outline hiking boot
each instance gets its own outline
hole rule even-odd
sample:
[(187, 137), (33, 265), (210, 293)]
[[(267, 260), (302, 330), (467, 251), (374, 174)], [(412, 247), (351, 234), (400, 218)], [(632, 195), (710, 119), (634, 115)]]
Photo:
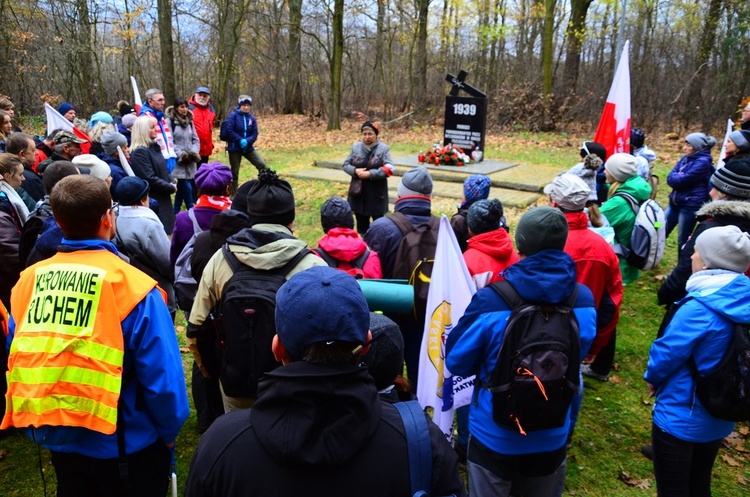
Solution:
[(645, 445), (641, 445), (641, 452), (647, 459), (652, 460), (653, 460), (653, 446), (649, 444)]
[(609, 382), (609, 375), (604, 375), (594, 372), (589, 364), (582, 364), (580, 369), (582, 374), (587, 377), (593, 378), (603, 382)]

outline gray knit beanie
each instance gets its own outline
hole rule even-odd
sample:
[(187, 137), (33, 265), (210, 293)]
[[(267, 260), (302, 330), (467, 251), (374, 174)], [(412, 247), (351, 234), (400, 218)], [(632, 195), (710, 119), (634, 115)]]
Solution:
[(397, 193), (398, 197), (411, 196), (431, 196), (433, 187), (433, 181), (429, 172), (425, 167), (420, 166), (412, 169), (404, 174), (397, 188)]
[(732, 141), (738, 148), (739, 152), (744, 153), (750, 152), (750, 131), (744, 130), (738, 130), (730, 133), (729, 137)]
[(534, 208), (526, 212), (520, 220), (516, 228), (515, 238), (517, 251), (526, 256), (531, 256), (542, 250), (549, 249), (563, 250), (567, 240), (568, 230), (567, 220), (561, 211), (551, 207), (546, 206)]
[(117, 154), (117, 146), (123, 147), (127, 144), (127, 140), (125, 136), (118, 132), (114, 131), (106, 131), (102, 136), (100, 142), (102, 146), (105, 153), (109, 155), (113, 156)]
[(724, 269), (740, 273), (744, 273), (750, 265), (750, 235), (741, 231), (737, 226), (729, 225), (721, 227), (710, 228), (699, 235), (696, 240), (695, 247), (708, 269)]
[(684, 140), (690, 145), (697, 151), (702, 150), (706, 148), (711, 148), (717, 144), (715, 137), (708, 136), (703, 133), (698, 132), (689, 134)]
[(624, 153), (616, 153), (609, 157), (605, 164), (605, 168), (615, 180), (622, 183), (631, 177), (637, 175), (637, 165), (635, 157), (630, 154)]

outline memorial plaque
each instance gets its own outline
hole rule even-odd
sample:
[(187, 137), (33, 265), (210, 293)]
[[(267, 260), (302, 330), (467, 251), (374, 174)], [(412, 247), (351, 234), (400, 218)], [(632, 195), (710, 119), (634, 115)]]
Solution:
[[(463, 149), (466, 154), (470, 155), (476, 150), (483, 152), (477, 157), (479, 161), (483, 160), (487, 110), (487, 95), (465, 82), (468, 72), (461, 70), (457, 76), (447, 74), (446, 79), (452, 85), (450, 93), (446, 98), (443, 145), (452, 144)], [(458, 95), (459, 91), (463, 91), (472, 96), (467, 97)]]
[(487, 102), (486, 98), (447, 96), (446, 101), (444, 131), (444, 146), (450, 143), (463, 149), (468, 155), (474, 150), (480, 150), (484, 153), (484, 145), (486, 124)]

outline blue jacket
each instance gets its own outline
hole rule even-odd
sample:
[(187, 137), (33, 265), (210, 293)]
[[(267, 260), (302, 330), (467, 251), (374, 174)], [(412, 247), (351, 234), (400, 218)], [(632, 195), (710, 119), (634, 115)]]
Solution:
[[(172, 320), (160, 292), (155, 286), (122, 322), (125, 349), (123, 369), (124, 386), (120, 398), (123, 419), (126, 453), (130, 454), (139, 451), (160, 440), (166, 444), (173, 443), (181, 427), (189, 415), (189, 409), (181, 357)], [(39, 443), (53, 451), (81, 454), (99, 459), (118, 458), (117, 434), (107, 435), (81, 428), (69, 427), (41, 427), (36, 429), (36, 439), (40, 440), (47, 437), (65, 439), (69, 434), (77, 437), (74, 441), (58, 445)], [(100, 240), (74, 241), (63, 239), (62, 245), (71, 250), (107, 250), (117, 255), (117, 250), (112, 243)], [(8, 338), (11, 342), (15, 328), (14, 324)], [(32, 435), (30, 429), (26, 433)]]
[[(252, 113), (243, 113), (238, 106), (235, 110), (228, 115), (221, 125), (220, 134), (221, 139), (227, 142), (227, 152), (250, 152), (254, 150), (253, 145), (257, 139), (258, 135), (257, 121)], [(240, 144), (240, 139), (247, 139), (248, 144), (244, 151)]]
[(743, 275), (737, 275), (728, 284), (726, 279), (737, 273), (719, 270), (706, 270), (693, 274), (687, 283), (688, 295), (680, 301), (681, 306), (666, 329), (664, 335), (653, 343), (650, 351), (647, 369), (644, 379), (656, 387), (657, 391), (653, 415), (654, 424), (674, 436), (685, 441), (701, 443), (721, 439), (730, 434), (734, 426), (734, 422), (717, 419), (709, 414), (695, 395), (695, 386), (686, 362), (692, 355), (700, 373), (703, 377), (718, 365), (731, 339), (734, 323), (750, 323), (750, 279)]
[[(449, 335), (446, 345), (446, 366), (454, 374), (464, 376), (477, 375), (477, 385), (488, 382), (495, 365), (511, 310), (507, 304), (493, 289), (487, 287), (478, 291), (473, 297), (463, 316)], [(540, 303), (562, 303), (569, 297), (577, 284), (575, 264), (568, 254), (558, 250), (544, 250), (534, 255), (523, 259), (505, 270), (502, 274), (525, 301)], [(492, 416), (492, 395), (488, 389), (475, 386), (469, 428), (471, 435), (488, 448), (500, 454), (513, 455), (554, 451), (565, 445), (569, 429), (569, 415), (563, 427), (530, 432), (525, 436), (497, 425)], [(585, 357), (596, 334), (596, 322), (595, 301), (589, 289), (578, 283), (579, 293), (573, 310), (579, 322), (580, 338), (580, 359)]]
[[(403, 238), (403, 235), (396, 224), (387, 217), (382, 217), (373, 221), (363, 238), (369, 247), (378, 254), (380, 258), (383, 278), (392, 278), (396, 253)], [(398, 199), (395, 203), (395, 211), (404, 213), (413, 225), (428, 223), (431, 216), (431, 201), (429, 197), (417, 196), (406, 196)]]
[(110, 187), (110, 193), (113, 200), (118, 201), (116, 190), (118, 184), (120, 180), (128, 176), (128, 175), (121, 165), (119, 158), (105, 153), (103, 153), (96, 156), (105, 162), (110, 166), (111, 175), (112, 179)]
[(681, 158), (667, 177), (667, 183), (673, 189), (669, 196), (670, 204), (681, 207), (698, 208), (710, 200), (709, 192), (711, 188), (708, 182), (714, 171), (713, 161), (709, 148), (707, 148)]

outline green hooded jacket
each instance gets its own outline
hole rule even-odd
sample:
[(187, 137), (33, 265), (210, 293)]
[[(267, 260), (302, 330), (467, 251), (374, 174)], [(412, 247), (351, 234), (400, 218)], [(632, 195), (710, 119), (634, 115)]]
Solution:
[[(601, 207), (601, 212), (607, 219), (614, 230), (616, 242), (630, 248), (631, 235), (635, 224), (636, 214), (626, 199), (620, 196), (612, 195)], [(648, 199), (652, 189), (646, 180), (637, 175), (629, 178), (614, 193), (620, 192), (629, 193), (640, 203)], [(624, 259), (620, 258), (620, 267), (624, 285), (636, 280), (640, 273), (638, 269), (628, 264)]]

